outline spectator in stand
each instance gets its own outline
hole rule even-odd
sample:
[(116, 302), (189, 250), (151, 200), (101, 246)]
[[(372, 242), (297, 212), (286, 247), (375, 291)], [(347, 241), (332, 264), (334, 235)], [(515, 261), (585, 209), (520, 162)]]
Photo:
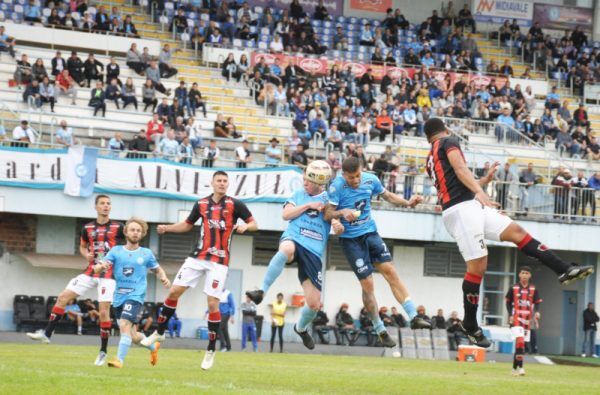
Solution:
[(178, 155), (179, 147), (179, 143), (175, 139), (175, 133), (173, 129), (169, 129), (165, 136), (162, 139), (156, 149), (157, 152), (160, 153), (163, 159), (171, 161), (175, 161)]
[(192, 114), (195, 118), (196, 114), (196, 109), (202, 108), (205, 119), (207, 115), (206, 105), (201, 93), (196, 82), (194, 82), (188, 94), (190, 105), (192, 110)]
[(222, 71), (221, 73), (223, 77), (225, 77), (228, 82), (230, 81), (230, 78), (235, 78), (237, 82), (239, 82), (242, 74), (238, 69), (237, 63), (235, 61), (233, 53), (229, 53), (227, 58), (225, 60), (222, 65)]
[(0, 52), (8, 52), (13, 59), (15, 58), (15, 54), (14, 47), (16, 43), (16, 40), (12, 37), (8, 36), (5, 31), (5, 27), (4, 26), (0, 26)]
[(572, 119), (573, 119), (573, 124), (576, 126), (581, 126), (586, 127), (586, 128), (590, 126), (590, 123), (588, 119), (588, 115), (586, 110), (585, 109), (585, 105), (584, 103), (580, 103), (578, 109), (574, 111)]
[(132, 16), (130, 15), (126, 15), (125, 19), (120, 28), (119, 32), (127, 37), (132, 37), (139, 38), (139, 36), (136, 28), (132, 20)]
[(240, 304), (240, 309), (242, 313), (242, 334), (241, 347), (242, 351), (245, 350), (248, 337), (250, 337), (252, 344), (254, 353), (258, 350), (257, 340), (256, 333), (256, 325), (255, 318), (257, 314), (257, 307), (255, 303), (246, 295), (246, 301)]
[(237, 161), (236, 164), (236, 168), (247, 168), (247, 164), (252, 162), (252, 157), (249, 148), (249, 144), (248, 140), (244, 139), (241, 146), (240, 146), (235, 149), (235, 153)]
[(161, 73), (158, 67), (156, 60), (151, 60), (149, 66), (146, 70), (146, 75), (148, 79), (152, 81), (152, 85), (153, 85), (155, 89), (167, 96), (171, 96), (171, 90), (165, 88), (163, 84), (160, 82), (161, 78)]
[(176, 15), (174, 15), (169, 26), (169, 31), (173, 33), (173, 29), (178, 34), (184, 33), (188, 27), (188, 19), (184, 12), (185, 11), (183, 7), (180, 7), (177, 11)]
[(298, 144), (295, 151), (291, 156), (290, 158), (290, 162), (295, 165), (305, 167), (308, 163), (308, 159), (305, 152), (304, 151), (304, 147), (302, 144)]
[(73, 145), (74, 141), (73, 136), (73, 132), (72, 128), (68, 127), (66, 120), (60, 121), (60, 126), (57, 130), (55, 135), (56, 143), (69, 147)]
[(32, 78), (38, 80), (38, 82), (42, 82), (44, 77), (48, 77), (48, 74), (45, 68), (43, 60), (39, 57), (33, 65), (32, 64), (31, 70)]
[(32, 81), (32, 67), (28, 60), (28, 56), (22, 53), (21, 60), (16, 61), (16, 68), (14, 74), (14, 78), (17, 84), (17, 85), (28, 84)]
[(360, 36), (360, 40), (359, 42), (361, 46), (374, 46), (375, 44), (375, 36), (370, 23), (366, 23), (368, 24), (365, 24), (361, 32)]
[(556, 137), (555, 148), (561, 153), (565, 151), (569, 153), (571, 157), (578, 155), (581, 149), (581, 145), (575, 140), (573, 138), (568, 132), (568, 128), (564, 125)]
[[(367, 346), (373, 346), (373, 341), (374, 329), (370, 314), (364, 306), (360, 309), (359, 317), (360, 329), (366, 333), (367, 339)], [(359, 335), (355, 335), (356, 339), (358, 339)]]
[(529, 208), (529, 196), (530, 188), (539, 182), (538, 176), (535, 172), (533, 163), (529, 162), (526, 169), (522, 170), (519, 176), (519, 183), (521, 183), (520, 188), (520, 202), (521, 206), (520, 211), (527, 215)]
[(453, 310), (450, 316), (446, 323), (446, 328), (448, 335), (449, 344), (450, 350), (455, 351), (458, 349), (458, 345), (462, 344), (462, 339), (465, 339), (465, 335), (462, 331), (462, 321), (458, 317), (458, 313)]
[(117, 83), (117, 79), (112, 79), (109, 84), (106, 88), (105, 95), (106, 99), (114, 101), (115, 105), (117, 109), (120, 109), (119, 104), (119, 99), (122, 99), (122, 95), (121, 90)]
[(154, 113), (152, 119), (148, 122), (146, 132), (147, 138), (149, 142), (153, 142), (157, 148), (164, 133), (164, 127), (163, 123), (160, 119), (159, 115), (156, 113)]
[(509, 59), (505, 59), (504, 62), (503, 66), (500, 69), (500, 73), (508, 77), (513, 77), (514, 75), (513, 69), (510, 63)]
[[(138, 105), (135, 88), (133, 84), (133, 80), (130, 76), (126, 81), (126, 83), (122, 86), (121, 91), (121, 98), (123, 102), (123, 109), (125, 109), (129, 104), (133, 104), (136, 111), (138, 110)], [(114, 78), (113, 81), (117, 81)]]
[(82, 318), (87, 319), (88, 322), (93, 323), (98, 323), (100, 316), (97, 306), (93, 303), (91, 299), (88, 298), (82, 302), (82, 305), (80, 306), (82, 313)]
[(283, 331), (285, 319), (285, 315), (287, 307), (287, 304), (283, 300), (283, 293), (278, 293), (275, 301), (271, 305), (271, 333), (270, 348), (270, 352), (273, 352), (276, 334), (279, 334), (280, 353), (284, 352), (283, 351)]
[(446, 321), (443, 314), (443, 310), (442, 309), (438, 309), (436, 315), (432, 317), (431, 321), (432, 327), (432, 329), (446, 329)]
[(570, 170), (566, 169), (561, 166), (558, 171), (557, 174), (552, 181), (552, 185), (557, 187), (553, 188), (554, 198), (554, 218), (562, 218), (568, 214), (568, 202), (570, 197), (570, 193), (572, 176)]
[(393, 129), (394, 125), (392, 119), (390, 118), (386, 109), (382, 109), (379, 115), (377, 115), (375, 124), (376, 124), (377, 133), (380, 142), (385, 141), (386, 136), (389, 135), (393, 136)]
[(341, 153), (343, 149), (343, 138), (341, 133), (338, 129), (338, 125), (336, 124), (332, 124), (328, 130), (327, 128), (326, 139), (326, 144), (332, 144), (333, 148), (337, 148)]
[(63, 70), (67, 69), (66, 61), (65, 60), (62, 56), (60, 51), (57, 51), (55, 57), (51, 60), (51, 64), (52, 70), (51, 74), (56, 77), (61, 74)]
[(282, 159), (282, 152), (280, 148), (278, 148), (279, 140), (274, 137), (270, 141), (270, 145), (266, 147), (265, 152), (265, 159), (266, 167), (277, 167)]
[(497, 202), (500, 204), (500, 208), (503, 210), (507, 209), (507, 202), (508, 194), (510, 187), (514, 180), (513, 174), (510, 169), (510, 165), (507, 161), (504, 166), (495, 173), (494, 177), (496, 181)]
[(403, 315), (399, 313), (396, 307), (392, 307), (391, 309), (391, 313), (390, 317), (393, 321), (395, 326), (399, 328), (403, 328), (406, 327), (407, 322)]
[[(71, 299), (67, 305), (64, 310), (64, 313), (68, 320), (76, 322), (77, 328), (77, 335), (83, 335), (82, 331), (83, 319), (80, 307), (76, 302), (76, 299)], [(30, 1), (33, 2), (33, 0)]]
[(329, 344), (329, 340), (324, 338), (324, 333), (327, 333), (334, 328), (328, 325), (329, 319), (326, 313), (321, 309), (317, 313), (312, 323), (313, 329), (313, 334), (317, 334), (322, 344)]
[(597, 138), (593, 135), (589, 135), (589, 143), (586, 148), (586, 153), (585, 155), (588, 160), (593, 160), (595, 161), (600, 160), (600, 146), (597, 142)]
[(415, 316), (428, 322), (432, 322), (431, 321), (430, 317), (426, 315), (425, 307), (423, 305), (419, 305), (417, 308), (417, 316)]
[(309, 123), (309, 131), (311, 137), (318, 133), (321, 139), (325, 138), (328, 127), (326, 122), (323, 118), (323, 113), (319, 111), (316, 114), (316, 118), (311, 120)]
[[(35, 106), (36, 109), (40, 109), (42, 104), (40, 93), (40, 87), (37, 79), (33, 79), (30, 84), (26, 87), (24, 92), (22, 96), (24, 102), (31, 106)], [(31, 103), (29, 103), (30, 97), (31, 99)]]
[(551, 110), (558, 109), (560, 106), (560, 97), (558, 93), (557, 92), (557, 87), (553, 86), (551, 91), (552, 92), (547, 94), (545, 103), (545, 107)]
[(15, 127), (12, 132), (12, 138), (13, 142), (11, 144), (12, 147), (20, 147), (27, 148), (30, 143), (35, 143), (36, 137), (33, 129), (29, 125), (27, 120), (21, 120), (20, 125)]
[(116, 132), (114, 136), (109, 140), (108, 147), (113, 156), (118, 157), (120, 152), (125, 150), (125, 144), (122, 138), (122, 134), (120, 132)]
[(120, 70), (120, 66), (116, 63), (116, 59), (113, 57), (111, 57), (109, 62), (106, 67), (106, 80), (108, 84), (112, 79), (116, 79), (119, 86), (120, 87), (122, 87), (122, 83), (120, 79), (119, 80)]
[(189, 117), (193, 116), (193, 113), (186, 86), (185, 80), (181, 79), (179, 85), (175, 90), (174, 96), (178, 101), (187, 111)]
[[(93, 53), (90, 53), (87, 60), (83, 64), (83, 72), (85, 80), (87, 80), (87, 87), (89, 88), (91, 85), (91, 80), (103, 81), (103, 77), (104, 65), (95, 58)], [(107, 83), (109, 82), (107, 79)]]
[(223, 114), (219, 113), (214, 123), (214, 127), (213, 131), (215, 137), (224, 138), (228, 138), (232, 137), (230, 133), (227, 128), (227, 121), (226, 123), (223, 117)]
[(418, 174), (418, 169), (415, 160), (412, 158), (408, 160), (408, 165), (406, 169), (405, 168), (404, 190), (403, 194), (405, 199), (409, 200), (412, 196), (414, 190), (415, 178)]
[(333, 151), (329, 151), (328, 157), (326, 161), (329, 165), (332, 170), (332, 179), (335, 178), (335, 177), (341, 168), (341, 164), (340, 160), (336, 157), (336, 155)]
[(41, 12), (40, 7), (36, 4), (35, 0), (29, 0), (29, 1), (23, 8), (23, 14), (24, 20), (28, 22), (32, 22), (31, 25), (34, 22), (41, 23)]
[(156, 113), (164, 124), (168, 124), (171, 122), (169, 122), (173, 114), (172, 113), (172, 109), (168, 102), (168, 98), (163, 98), (161, 104), (158, 105), (156, 109)]
[(106, 109), (105, 99), (106, 99), (105, 93), (103, 87), (103, 83), (100, 81), (96, 82), (96, 87), (91, 90), (90, 101), (88, 102), (88, 106), (94, 108), (94, 116), (96, 116), (99, 110), (102, 110), (102, 116), (105, 117)]
[(598, 358), (595, 345), (596, 340), (597, 324), (600, 320), (598, 315), (595, 310), (593, 303), (588, 303), (587, 308), (583, 311), (584, 333), (584, 340), (582, 346), (582, 357), (589, 357)]
[(384, 306), (381, 306), (379, 310), (379, 317), (386, 327), (393, 326), (395, 326), (395, 323), (391, 317), (387, 314), (388, 309)]
[(145, 83), (142, 87), (142, 100), (144, 104), (144, 112), (151, 106), (152, 108), (151, 112), (154, 112), (157, 106), (156, 91), (153, 82), (148, 78)]
[(146, 152), (149, 152), (150, 150), (149, 142), (145, 130), (141, 129), (137, 135), (129, 142), (127, 158), (140, 159), (144, 159), (147, 157)]
[(159, 54), (159, 65), (160, 77), (167, 79), (177, 74), (178, 70), (174, 67), (173, 67), (171, 63), (173, 54), (179, 51), (179, 49), (171, 50), (169, 44), (165, 44)]
[(284, 49), (283, 43), (280, 36), (277, 34), (275, 34), (274, 38), (269, 45), (269, 52), (274, 54), (278, 54), (283, 53)]
[(343, 303), (335, 317), (336, 330), (333, 332), (336, 336), (336, 345), (345, 345), (344, 339), (347, 340), (349, 345), (353, 345), (356, 341), (361, 332), (356, 328), (354, 324), (354, 320), (348, 312), (348, 304)]
[(203, 157), (204, 158), (202, 164), (203, 167), (212, 168), (216, 159), (218, 159), (220, 152), (219, 148), (216, 145), (216, 141), (213, 139), (211, 139), (208, 146), (204, 148)]
[[(594, 192), (589, 189), (588, 181), (582, 170), (579, 170), (577, 176), (572, 179), (571, 182), (573, 190), (573, 195), (571, 200), (572, 204), (572, 215), (577, 216), (579, 215), (584, 216), (586, 215), (586, 209), (588, 204), (592, 207), (592, 215), (595, 211)], [(581, 213), (578, 211), (581, 207)]]
[(458, 12), (458, 17), (456, 23), (457, 26), (463, 27), (470, 26), (471, 28), (472, 33), (476, 33), (476, 26), (475, 21), (473, 17), (469, 8), (469, 4), (465, 4), (463, 8), (463, 9)]
[(497, 121), (497, 125), (495, 128), (495, 132), (498, 142), (506, 141), (510, 141), (513, 134), (511, 129), (515, 129), (515, 121), (511, 115), (510, 116), (511, 111), (509, 107), (505, 106), (502, 110), (502, 114), (498, 116)]
[(85, 86), (84, 80), (83, 67), (83, 63), (81, 59), (77, 55), (77, 51), (72, 51), (70, 56), (67, 61), (67, 68), (71, 76), (75, 81), (79, 85), (82, 87)]
[(127, 53), (126, 62), (127, 66), (134, 70), (138, 75), (143, 75), (145, 70), (146, 70), (147, 66), (142, 60), (141, 54), (137, 49), (137, 44), (132, 43), (130, 48)]

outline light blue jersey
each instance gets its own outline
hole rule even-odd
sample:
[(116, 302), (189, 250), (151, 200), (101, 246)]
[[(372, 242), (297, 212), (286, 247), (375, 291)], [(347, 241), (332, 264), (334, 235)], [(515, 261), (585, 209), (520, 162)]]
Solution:
[(371, 199), (385, 191), (383, 186), (378, 178), (373, 174), (362, 172), (360, 185), (356, 190), (350, 187), (342, 175), (338, 175), (331, 184), (328, 191), (328, 198), (331, 205), (337, 206), (336, 210), (346, 209), (359, 210), (361, 213), (358, 219), (350, 223), (343, 218), (339, 218), (346, 230), (339, 236), (343, 238), (354, 238), (369, 233), (377, 231), (376, 225), (371, 216)]
[(159, 265), (153, 253), (150, 249), (142, 247), (132, 251), (128, 250), (123, 245), (119, 245), (112, 248), (104, 258), (107, 261), (113, 264), (113, 274), (116, 281), (116, 289), (113, 302), (113, 306), (118, 307), (128, 300), (136, 301), (143, 304), (145, 300), (145, 296), (147, 287), (147, 273), (149, 269), (157, 269)]
[[(280, 239), (292, 239), (317, 256), (322, 256), (328, 241), (330, 230), (330, 223), (326, 222), (323, 217), (323, 213), (312, 209), (308, 209), (299, 216), (289, 222), (290, 223)], [(291, 204), (295, 206), (299, 206), (313, 202), (322, 202), (325, 206), (327, 203), (327, 192), (312, 196), (303, 190), (298, 190), (284, 204)]]

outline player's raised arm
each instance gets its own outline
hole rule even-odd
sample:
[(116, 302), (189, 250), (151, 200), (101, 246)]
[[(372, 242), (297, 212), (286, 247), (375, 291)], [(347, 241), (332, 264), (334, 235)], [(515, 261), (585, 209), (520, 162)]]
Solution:
[(171, 284), (163, 268), (159, 266), (155, 269), (152, 269), (152, 271), (156, 276), (158, 280), (162, 283), (165, 288), (170, 288)]
[(289, 202), (285, 205), (283, 210), (282, 215), (283, 220), (288, 221), (292, 220), (298, 217), (303, 214), (306, 210), (311, 209), (322, 211), (325, 206), (322, 202), (314, 201), (312, 202), (297, 206), (291, 202)]
[(178, 223), (172, 224), (162, 224), (157, 226), (157, 230), (158, 234), (171, 233), (184, 233), (190, 231), (201, 216), (199, 207), (198, 202), (196, 202), (187, 218), (183, 221)]
[(495, 162), (495, 163), (491, 165), (486, 175), (485, 175), (478, 180), (478, 181), (482, 188), (483, 188), (489, 184), (494, 178), (495, 173), (497, 169), (500, 164), (500, 162)]
[(473, 175), (466, 165), (461, 153), (458, 149), (453, 149), (448, 151), (447, 152), (447, 156), (450, 163), (459, 180), (471, 191), (475, 194), (475, 199), (479, 201), (482, 205), (494, 208), (499, 206), (497, 203), (491, 201), (488, 195), (483, 190), (480, 184)]

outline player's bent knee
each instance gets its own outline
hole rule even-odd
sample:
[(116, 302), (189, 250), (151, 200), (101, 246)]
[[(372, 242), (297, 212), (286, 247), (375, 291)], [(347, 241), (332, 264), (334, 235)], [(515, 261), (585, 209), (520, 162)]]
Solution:
[(484, 275), (487, 269), (487, 256), (479, 258), (475, 259), (474, 259), (467, 262), (467, 272), (481, 276), (483, 276)]
[(515, 222), (512, 222), (502, 233), (499, 238), (503, 241), (507, 241), (519, 244), (523, 239), (528, 233), (524, 228)]
[(374, 286), (373, 277), (371, 276), (368, 277), (360, 280), (360, 282), (363, 292), (372, 293), (374, 290)]

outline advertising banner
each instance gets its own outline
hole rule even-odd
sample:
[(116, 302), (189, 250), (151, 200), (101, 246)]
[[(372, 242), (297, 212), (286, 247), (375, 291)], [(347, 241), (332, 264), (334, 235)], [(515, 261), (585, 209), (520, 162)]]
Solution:
[(476, 21), (479, 22), (501, 24), (506, 20), (511, 20), (516, 19), (519, 25), (524, 26), (531, 26), (533, 17), (533, 0), (473, 0), (471, 11)]
[(388, 8), (392, 8), (393, 4), (392, 0), (350, 0), (350, 10), (354, 11), (358, 11), (377, 12), (385, 13)]
[(588, 33), (592, 32), (593, 8), (586, 8), (567, 6), (559, 6), (547, 4), (540, 4), (536, 3), (534, 7), (534, 12), (533, 16), (534, 22), (539, 22), (543, 28), (549, 29), (566, 30), (572, 30), (578, 26), (584, 31)]
[[(296, 190), (302, 188), (302, 172), (295, 166), (275, 168), (241, 169), (221, 169), (205, 168), (157, 159), (118, 159), (97, 157), (95, 169), (94, 193), (111, 193), (193, 201), (212, 193), (211, 182), (213, 173), (217, 170), (225, 170), (229, 175), (229, 188), (227, 193), (231, 196), (247, 202), (283, 202)], [(74, 157), (65, 150), (51, 150), (1, 147), (0, 152), (0, 185), (17, 187), (62, 190), (71, 177), (68, 162)]]

